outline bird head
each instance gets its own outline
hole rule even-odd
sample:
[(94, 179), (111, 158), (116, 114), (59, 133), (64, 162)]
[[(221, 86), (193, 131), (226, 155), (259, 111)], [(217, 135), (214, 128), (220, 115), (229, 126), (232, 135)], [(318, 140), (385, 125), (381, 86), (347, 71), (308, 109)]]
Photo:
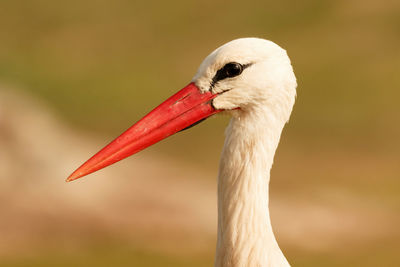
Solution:
[(267, 40), (256, 38), (241, 38), (229, 42), (218, 48), (205, 58), (194, 77), (192, 81), (197, 85), (200, 91), (205, 92), (211, 92), (217, 95), (212, 101), (213, 106), (219, 110), (235, 110), (234, 114), (240, 115), (246, 112), (251, 112), (255, 109), (260, 108), (269, 108), (270, 111), (275, 112), (287, 120), (289, 117), (294, 101), (296, 93), (296, 80), (289, 57), (287, 55), (286, 51), (273, 42)]
[(136, 153), (153, 144), (175, 133), (190, 127), (212, 115), (224, 111), (229, 111), (234, 116), (250, 113), (257, 109), (265, 109), (274, 113), (285, 121), (288, 120), (294, 101), (295, 96), (296, 81), (289, 58), (284, 50), (272, 42), (256, 38), (243, 38), (229, 42), (213, 51), (201, 64), (191, 83), (169, 98), (144, 117), (87, 161), (67, 178), (67, 181), (71, 181), (103, 168)]

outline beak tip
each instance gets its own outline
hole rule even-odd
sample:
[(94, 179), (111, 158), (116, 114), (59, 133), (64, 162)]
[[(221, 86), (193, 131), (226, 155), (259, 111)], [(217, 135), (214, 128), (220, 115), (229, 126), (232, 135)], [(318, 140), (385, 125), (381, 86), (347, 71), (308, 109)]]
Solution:
[(70, 182), (74, 180), (75, 178), (71, 176), (70, 176), (64, 181), (66, 182)]
[(67, 178), (65, 181), (68, 182), (74, 181), (75, 180), (85, 175), (80, 173), (75, 172), (73, 173), (68, 177)]

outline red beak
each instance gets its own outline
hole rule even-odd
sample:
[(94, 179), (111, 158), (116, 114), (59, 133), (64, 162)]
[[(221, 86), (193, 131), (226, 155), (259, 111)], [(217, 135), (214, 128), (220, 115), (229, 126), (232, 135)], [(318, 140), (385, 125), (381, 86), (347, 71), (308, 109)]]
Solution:
[(151, 145), (152, 145), (177, 132), (191, 126), (197, 122), (221, 111), (214, 108), (211, 102), (217, 95), (210, 92), (201, 93), (194, 83), (191, 83), (169, 98), (132, 126), (122, 134), (92, 157), (70, 175), (66, 181), (72, 181), (86, 175), (108, 166), (140, 151)]

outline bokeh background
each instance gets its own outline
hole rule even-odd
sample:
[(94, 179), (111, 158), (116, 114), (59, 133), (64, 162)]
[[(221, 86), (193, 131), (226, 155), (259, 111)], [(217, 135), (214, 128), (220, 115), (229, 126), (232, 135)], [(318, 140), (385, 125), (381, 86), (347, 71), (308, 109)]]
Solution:
[(0, 4), (0, 266), (212, 266), (216, 239), (216, 173), (224, 136), (223, 132), (229, 118), (218, 116), (190, 130), (178, 134), (124, 161), (74, 183), (66, 184), (63, 180), (86, 159), (164, 99), (188, 83), (204, 57), (215, 48), (235, 38), (256, 36), (272, 40), (288, 50), (298, 79), (298, 97), (290, 123), (285, 128), (272, 172), (271, 189), (272, 223), (280, 246), (293, 266), (399, 266), (400, 233), (399, 229), (400, 143), (400, 4), (399, 0), (209, 1), (171, 1), (85, 0), (56, 1), (2, 0)]

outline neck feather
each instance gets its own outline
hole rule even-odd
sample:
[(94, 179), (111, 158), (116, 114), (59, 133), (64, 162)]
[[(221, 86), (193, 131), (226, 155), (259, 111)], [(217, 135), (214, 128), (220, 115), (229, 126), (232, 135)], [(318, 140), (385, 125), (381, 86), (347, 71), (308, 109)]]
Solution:
[(269, 199), (268, 195), (270, 172), (275, 151), (279, 142), (281, 132), (285, 122), (277, 118), (265, 108), (264, 110), (254, 110), (248, 113), (242, 112), (236, 114), (232, 119), (226, 131), (226, 139), (220, 163), (218, 182), (218, 238), (215, 263), (215, 267), (260, 266), (290, 266), (279, 248), (274, 236), (271, 225), (268, 206)]

